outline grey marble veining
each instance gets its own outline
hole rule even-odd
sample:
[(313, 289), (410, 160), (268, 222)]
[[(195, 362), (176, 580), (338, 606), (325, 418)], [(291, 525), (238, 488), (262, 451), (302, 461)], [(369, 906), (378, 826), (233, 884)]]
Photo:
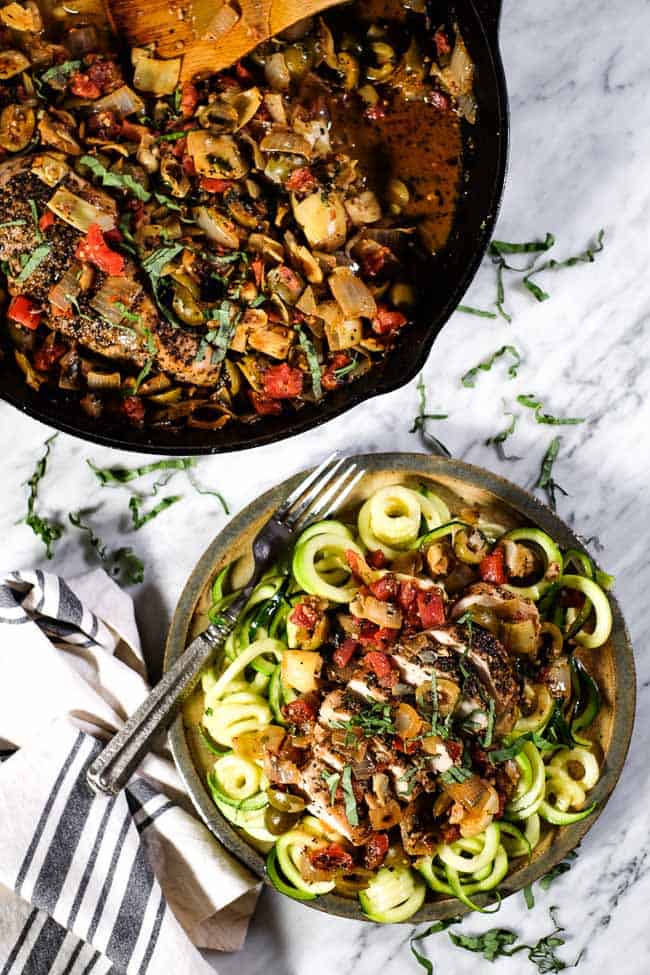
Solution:
[[(586, 537), (597, 535), (602, 565), (617, 575), (617, 589), (637, 652), (640, 709), (628, 764), (609, 806), (586, 839), (574, 869), (538, 898), (538, 908), (528, 913), (520, 894), (505, 902), (498, 917), (469, 919), (463, 928), (476, 932), (495, 924), (511, 926), (532, 942), (552, 929), (546, 908), (555, 903), (569, 940), (562, 954), (570, 963), (584, 949), (579, 971), (595, 975), (608, 971), (639, 975), (650, 972), (648, 908), (650, 901), (649, 780), (650, 709), (648, 525), (650, 521), (650, 284), (650, 181), (647, 176), (650, 159), (650, 3), (646, 0), (505, 1), (501, 35), (512, 106), (512, 146), (509, 176), (497, 236), (518, 241), (552, 231), (559, 238), (553, 256), (564, 257), (583, 249), (604, 226), (607, 246), (594, 264), (546, 274), (543, 280), (552, 300), (538, 305), (513, 280), (507, 301), (513, 324), (455, 314), (433, 350), (425, 370), (429, 411), (449, 412), (449, 419), (431, 426), (455, 454), (531, 488), (551, 437), (559, 432), (563, 444), (554, 473), (569, 496), (559, 498), (559, 512)], [(133, 544), (147, 565), (146, 581), (133, 593), (150, 658), (157, 659), (178, 592), (210, 536), (226, 521), (214, 498), (196, 496), (179, 474), (171, 486), (188, 497), (135, 535), (128, 535), (125, 492), (99, 488), (84, 462), (89, 457), (101, 464), (135, 459), (59, 435), (42, 492), (45, 513), (63, 518), (70, 509), (97, 507), (93, 524), (110, 545)], [(420, 970), (408, 951), (409, 926), (385, 928), (329, 918), (266, 891), (242, 953), (213, 960), (221, 975), (402, 975)], [(307, 465), (332, 447), (362, 451), (425, 449), (408, 429), (417, 403), (415, 384), (359, 408), (320, 430), (255, 452), (201, 460), (200, 481), (223, 489), (234, 511), (284, 476)], [(15, 524), (25, 514), (26, 480), (48, 430), (2, 405), (0, 411), (2, 568), (46, 566), (41, 545), (25, 526)], [(522, 460), (502, 463), (484, 441), (508, 423), (503, 413), (521, 392), (536, 393), (553, 414), (586, 417), (583, 425), (560, 428), (536, 425), (524, 407), (507, 450)], [(525, 356), (517, 378), (509, 381), (505, 362), (480, 375), (474, 390), (462, 388), (459, 376), (505, 342), (515, 344)], [(477, 956), (453, 948), (443, 933), (429, 943), (440, 972), (467, 973), (487, 967)], [(72, 574), (88, 565), (92, 557), (72, 529), (57, 546), (53, 569)], [(466, 303), (488, 308), (494, 297), (494, 271), (486, 264), (466, 297)], [(496, 962), (497, 973), (534, 971), (522, 955)]]

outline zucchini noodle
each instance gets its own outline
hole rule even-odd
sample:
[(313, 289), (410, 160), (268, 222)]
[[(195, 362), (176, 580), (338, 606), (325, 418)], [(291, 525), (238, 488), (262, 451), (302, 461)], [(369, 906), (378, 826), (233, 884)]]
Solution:
[(563, 562), (563, 556), (558, 546), (548, 534), (540, 529), (530, 528), (520, 528), (508, 532), (501, 537), (500, 541), (531, 542), (541, 551), (544, 562), (544, 568), (541, 578), (534, 584), (524, 587), (511, 584), (506, 585), (510, 590), (520, 596), (536, 600), (552, 585), (552, 579), (546, 577), (551, 567), (556, 567), (556, 573), (558, 577), (562, 570)]
[[(306, 592), (337, 603), (348, 603), (353, 599), (358, 587), (352, 580), (345, 585), (333, 585), (317, 571), (316, 564), (319, 556), (337, 557), (344, 565), (346, 551), (351, 551), (363, 558), (363, 551), (356, 544), (340, 534), (332, 533), (321, 533), (313, 536), (304, 543), (299, 539), (294, 552), (292, 567), (295, 579)], [(351, 580), (351, 572), (347, 576)]]
[(450, 844), (442, 846), (434, 856), (421, 858), (416, 866), (429, 886), (436, 892), (454, 895), (464, 904), (474, 910), (485, 912), (469, 899), (474, 894), (493, 890), (508, 872), (508, 855), (501, 841), (501, 825), (493, 822), (483, 833), (476, 837), (460, 839)]
[(407, 867), (382, 867), (377, 872), (365, 890), (359, 893), (359, 900), (364, 913), (369, 919), (378, 923), (398, 923), (408, 920), (424, 903), (427, 887), (414, 871)]
[(595, 621), (592, 632), (587, 632), (582, 628), (574, 637), (575, 641), (585, 648), (594, 649), (603, 645), (609, 638), (613, 622), (611, 607), (608, 599), (605, 593), (597, 583), (584, 577), (575, 575), (563, 575), (561, 579), (561, 585), (566, 588), (573, 589), (584, 594), (592, 605)]

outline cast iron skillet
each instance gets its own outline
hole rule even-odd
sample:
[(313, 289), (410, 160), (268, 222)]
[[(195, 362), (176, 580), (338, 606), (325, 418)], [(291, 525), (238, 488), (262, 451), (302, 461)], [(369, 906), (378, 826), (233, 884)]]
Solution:
[(144, 429), (100, 423), (88, 417), (77, 404), (51, 392), (38, 393), (28, 387), (10, 354), (0, 364), (0, 397), (23, 412), (48, 425), (84, 439), (121, 449), (164, 454), (207, 454), (245, 449), (281, 440), (325, 423), (371, 397), (394, 391), (414, 378), (426, 361), (434, 341), (462, 297), (477, 270), (487, 248), (498, 211), (505, 179), (508, 139), (508, 109), (506, 88), (497, 37), (501, 0), (452, 0), (451, 5), (476, 68), (477, 123), (471, 126), (464, 124), (465, 182), (458, 201), (452, 234), (444, 250), (424, 270), (421, 298), (414, 325), (405, 331), (394, 353), (358, 381), (328, 396), (321, 405), (307, 405), (294, 416), (263, 417), (253, 425), (234, 423), (219, 431), (187, 429), (178, 434), (166, 429)]
[[(601, 776), (589, 799), (597, 804), (594, 813), (582, 821), (554, 831), (552, 844), (542, 840), (529, 862), (523, 857), (498, 888), (504, 897), (541, 878), (579, 843), (603, 810), (624, 766), (634, 721), (636, 685), (633, 652), (617, 600), (610, 595), (613, 614), (612, 634), (604, 647), (587, 652), (588, 667), (600, 685), (603, 701), (601, 711), (589, 733), (604, 755)], [(457, 460), (420, 454), (368, 454), (355, 458), (368, 474), (348, 503), (354, 511), (369, 492), (385, 483), (425, 482), (438, 492), (450, 491), (467, 506), (480, 505), (488, 518), (510, 527), (529, 523), (549, 533), (563, 548), (585, 549), (579, 537), (548, 508), (526, 491), (488, 471)], [(295, 475), (242, 510), (210, 544), (187, 581), (176, 608), (167, 640), (164, 665), (167, 670), (188, 644), (207, 624), (209, 589), (217, 572), (232, 561), (250, 554), (253, 537), (274, 509), (299, 482), (301, 475)], [(264, 859), (220, 814), (209, 795), (199, 767), (201, 762), (215, 760), (203, 747), (195, 729), (202, 706), (198, 689), (170, 730), (170, 742), (175, 762), (197, 811), (215, 836), (259, 877), (270, 884), (264, 869)], [(337, 916), (364, 920), (358, 901), (330, 893), (304, 905)], [(431, 921), (468, 912), (455, 898), (447, 897), (426, 902), (409, 923)]]

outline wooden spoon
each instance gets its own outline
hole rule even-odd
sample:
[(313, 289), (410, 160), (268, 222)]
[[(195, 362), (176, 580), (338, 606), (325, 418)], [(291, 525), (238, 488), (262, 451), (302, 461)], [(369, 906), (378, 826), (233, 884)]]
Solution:
[(237, 0), (167, 0), (105, 0), (109, 18), (117, 35), (126, 39), (132, 47), (154, 44), (157, 56), (164, 58), (182, 57), (180, 82), (187, 82), (200, 73), (214, 73), (231, 66), (262, 42), (312, 15), (343, 2), (345, 0)]

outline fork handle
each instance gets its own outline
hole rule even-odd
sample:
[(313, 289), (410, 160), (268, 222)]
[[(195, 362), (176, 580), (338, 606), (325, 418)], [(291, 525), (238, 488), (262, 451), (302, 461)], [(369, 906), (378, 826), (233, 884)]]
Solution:
[(227, 612), (195, 639), (106, 746), (97, 758), (89, 767), (86, 774), (87, 782), (95, 793), (114, 796), (122, 790), (146, 753), (150, 750), (152, 736), (170, 725), (183, 700), (196, 684), (201, 671), (216, 651), (221, 648), (235, 625), (238, 614)]

